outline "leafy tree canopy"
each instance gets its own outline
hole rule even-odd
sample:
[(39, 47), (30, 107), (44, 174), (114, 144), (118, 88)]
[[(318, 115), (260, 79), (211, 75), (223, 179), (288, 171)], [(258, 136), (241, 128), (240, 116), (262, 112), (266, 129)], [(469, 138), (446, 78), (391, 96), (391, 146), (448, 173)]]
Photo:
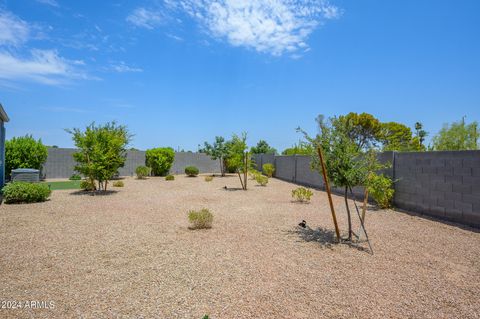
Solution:
[(47, 158), (48, 154), (47, 148), (40, 139), (36, 141), (30, 134), (22, 137), (15, 137), (5, 142), (5, 162), (6, 174), (9, 178), (11, 170), (19, 168), (26, 168), (41, 169)]
[(251, 147), (251, 153), (254, 154), (276, 154), (277, 152), (277, 150), (269, 145), (265, 140), (260, 140), (255, 147)]
[(290, 148), (285, 149), (282, 153), (282, 155), (310, 155), (314, 154), (314, 149), (311, 144), (304, 141), (299, 141), (299, 143), (294, 145)]
[(400, 123), (394, 122), (385, 122), (387, 123), (382, 123), (382, 127), (378, 137), (379, 141), (381, 142), (383, 147), (383, 151), (421, 151), (425, 149), (420, 142), (419, 137), (413, 137), (412, 132), (410, 128)]
[(225, 161), (228, 157), (229, 153), (228, 145), (224, 137), (216, 136), (212, 145), (207, 142), (204, 143), (204, 148), (199, 151), (210, 156), (214, 160), (219, 160), (220, 162), (221, 175), (224, 176), (226, 169)]
[(469, 124), (465, 124), (465, 119), (458, 122), (454, 122), (450, 124), (445, 124), (438, 134), (434, 136), (432, 141), (433, 145), (433, 149), (438, 151), (449, 150), (451, 151), (456, 150), (475, 150), (479, 149), (478, 140), (480, 136), (478, 129), (478, 124), (476, 121)]
[(339, 116), (337, 120), (337, 129), (344, 131), (345, 135), (348, 137), (361, 149), (367, 148), (371, 146), (376, 145), (379, 136), (382, 129), (382, 125), (380, 121), (372, 115), (367, 113), (362, 113), (360, 114), (352, 112), (345, 115)]
[(93, 123), (86, 127), (84, 131), (77, 128), (71, 130), (67, 130), (72, 136), (74, 142), (79, 151), (73, 154), (73, 156), (77, 163), (75, 170), (85, 176), (91, 181), (98, 181), (99, 188), (106, 191), (108, 183), (117, 173), (119, 168), (123, 167), (126, 160), (126, 148), (131, 138), (126, 126), (118, 125), (114, 121), (106, 124), (97, 126)]

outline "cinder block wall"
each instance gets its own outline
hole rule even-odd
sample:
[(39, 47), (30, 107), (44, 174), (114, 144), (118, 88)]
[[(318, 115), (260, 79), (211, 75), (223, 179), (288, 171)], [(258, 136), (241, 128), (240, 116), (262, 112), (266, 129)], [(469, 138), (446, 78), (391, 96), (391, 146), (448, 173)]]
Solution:
[[(393, 178), (395, 191), (394, 204), (398, 208), (476, 227), (480, 227), (480, 151), (458, 151), (453, 152), (385, 152), (379, 154), (379, 161), (383, 163), (392, 163), (391, 167), (383, 170), (383, 173)], [(274, 164), (276, 168), (275, 177), (302, 185), (319, 188), (324, 188), (323, 179), (319, 173), (310, 169), (311, 158), (307, 156), (274, 156), (261, 154), (253, 156), (256, 163), (265, 163), (265, 156), (269, 156), (268, 161)], [(353, 190), (357, 199), (363, 199), (363, 187), (358, 187)], [(332, 191), (342, 194), (344, 190), (332, 186)]]
[(395, 185), (395, 195), (394, 202), (397, 207), (452, 221), (458, 222), (480, 227), (480, 151), (458, 151), (454, 152), (433, 152), (395, 153), (394, 177), (397, 181)]
[[(48, 148), (48, 158), (42, 170), (42, 173), (45, 178), (68, 178), (76, 172), (74, 170), (75, 162), (72, 155), (76, 152), (76, 149), (62, 148)], [(174, 162), (170, 172), (173, 174), (183, 174), (186, 166), (192, 165), (198, 167), (201, 173), (219, 173), (220, 169), (219, 162), (213, 160), (208, 156), (204, 154), (185, 152), (176, 152)], [(145, 165), (145, 151), (128, 150), (127, 157), (124, 167), (119, 169), (119, 174), (122, 176), (131, 176), (135, 175), (135, 169), (141, 165)]]

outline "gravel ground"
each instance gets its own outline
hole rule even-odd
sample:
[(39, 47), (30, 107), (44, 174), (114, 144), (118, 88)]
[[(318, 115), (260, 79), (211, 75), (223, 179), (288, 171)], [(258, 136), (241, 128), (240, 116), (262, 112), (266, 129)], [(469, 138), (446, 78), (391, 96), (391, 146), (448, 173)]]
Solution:
[[(231, 189), (240, 185), (236, 177), (215, 178), (213, 182), (205, 182), (203, 177), (193, 178), (178, 176), (174, 182), (168, 182), (157, 177), (146, 180), (125, 179), (125, 186), (106, 196), (91, 196), (72, 191), (55, 191), (49, 202), (29, 205), (0, 205), (0, 239), (2, 246), (0, 253), (0, 301), (6, 306), (5, 301), (53, 301), (54, 309), (0, 309), (0, 318), (28, 318), (32, 317), (59, 318), (201, 318), (206, 313), (212, 318), (480, 318), (480, 232), (394, 211), (368, 211), (366, 223), (374, 252), (371, 256), (365, 243), (357, 246), (332, 245), (332, 225), (326, 194), (315, 190), (311, 204), (292, 203), (290, 193), (296, 185), (272, 179), (266, 188), (252, 185), (247, 192)], [(209, 208), (215, 216), (212, 230), (188, 230), (187, 210)], [(342, 198), (334, 195), (341, 228), (346, 229), (345, 211)], [(295, 226), (303, 219), (307, 220), (307, 230)]]

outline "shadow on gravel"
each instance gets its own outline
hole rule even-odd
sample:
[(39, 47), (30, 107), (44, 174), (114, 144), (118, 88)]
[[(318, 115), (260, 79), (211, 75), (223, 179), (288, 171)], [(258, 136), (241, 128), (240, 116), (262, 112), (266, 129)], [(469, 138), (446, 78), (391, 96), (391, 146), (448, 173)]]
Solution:
[(92, 192), (83, 190), (80, 190), (72, 192), (71, 191), (70, 195), (79, 196), (107, 196), (115, 194), (119, 192), (116, 190), (98, 191), (94, 191)]
[[(317, 242), (322, 246), (328, 248), (333, 248), (334, 245), (340, 244), (337, 242), (335, 232), (331, 230), (325, 228), (319, 227), (317, 229), (313, 229), (308, 226), (306, 228), (298, 227), (298, 226), (293, 230), (287, 231), (287, 233), (297, 235), (302, 241), (309, 242)], [(341, 244), (343, 244), (356, 249), (360, 251), (368, 252), (370, 250), (360, 245), (364, 242), (351, 242), (342, 240)]]
[(242, 191), (243, 189), (239, 187), (227, 187), (229, 188), (224, 187), (223, 189), (226, 191)]

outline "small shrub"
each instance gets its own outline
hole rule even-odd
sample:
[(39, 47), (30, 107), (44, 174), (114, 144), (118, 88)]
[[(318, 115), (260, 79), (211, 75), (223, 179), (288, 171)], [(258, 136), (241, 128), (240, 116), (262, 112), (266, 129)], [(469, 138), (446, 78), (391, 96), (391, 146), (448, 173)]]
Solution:
[(205, 176), (205, 181), (207, 182), (211, 182), (213, 180), (213, 176)]
[(190, 177), (196, 177), (199, 173), (199, 169), (197, 167), (193, 166), (187, 166), (185, 169), (185, 174)]
[(262, 166), (263, 170), (264, 173), (270, 178), (272, 177), (275, 171), (275, 167), (274, 165), (270, 163), (267, 163)]
[(199, 211), (189, 211), (188, 216), (188, 218), (191, 224), (191, 229), (207, 229), (212, 227), (213, 218), (213, 214), (207, 209), (203, 209)]
[(92, 191), (96, 190), (96, 187), (94, 181), (87, 179), (88, 180), (83, 180), (80, 184), (80, 188), (83, 190), (88, 191)]
[(175, 179), (174, 175), (167, 175), (165, 178), (166, 181), (173, 181)]
[(148, 176), (149, 176), (151, 172), (151, 168), (146, 166), (138, 166), (135, 171), (136, 175), (138, 179), (144, 179)]
[(300, 187), (292, 191), (292, 196), (296, 201), (301, 202), (309, 202), (312, 196), (313, 196), (313, 192), (310, 190), (303, 187)]
[(42, 202), (46, 201), (51, 194), (51, 191), (47, 185), (43, 184), (22, 182), (13, 182), (8, 184), (2, 189), (4, 198), (6, 203), (8, 204), (27, 203)]
[(375, 201), (379, 207), (383, 209), (391, 207), (392, 200), (394, 195), (393, 182), (390, 178), (383, 175), (371, 174), (369, 178), (369, 182), (368, 189), (369, 193)]
[(113, 183), (113, 187), (124, 187), (124, 182), (122, 181), (116, 181)]
[(76, 180), (81, 180), (81, 176), (77, 174), (74, 174), (68, 179), (73, 181)]
[(256, 180), (256, 178), (258, 175), (262, 175), (260, 174), (262, 173), (254, 169), (250, 169), (252, 170), (249, 170), (249, 174), (251, 179), (254, 180)]
[(258, 184), (262, 186), (266, 186), (268, 183), (268, 177), (263, 175), (258, 174), (255, 179)]

